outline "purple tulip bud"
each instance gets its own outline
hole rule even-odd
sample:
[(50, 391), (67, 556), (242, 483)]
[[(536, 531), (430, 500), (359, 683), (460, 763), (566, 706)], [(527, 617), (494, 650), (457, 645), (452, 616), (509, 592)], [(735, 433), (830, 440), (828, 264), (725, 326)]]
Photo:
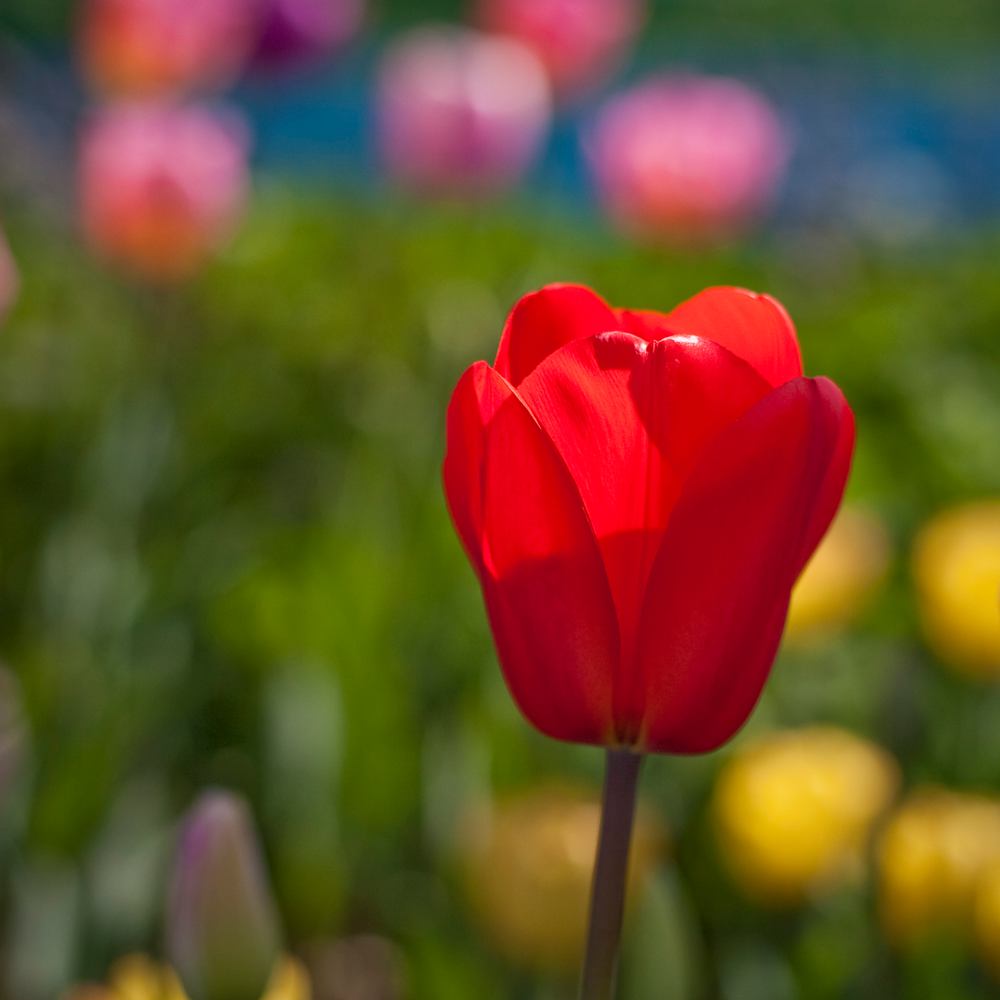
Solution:
[(253, 64), (258, 67), (272, 69), (285, 69), (323, 57), (344, 47), (360, 30), (365, 14), (365, 0), (265, 0), (262, 10), (262, 25)]
[(169, 957), (192, 1000), (258, 1000), (264, 993), (280, 952), (278, 919), (249, 809), (243, 798), (222, 790), (205, 791), (185, 817), (180, 835), (168, 902), (167, 943)]

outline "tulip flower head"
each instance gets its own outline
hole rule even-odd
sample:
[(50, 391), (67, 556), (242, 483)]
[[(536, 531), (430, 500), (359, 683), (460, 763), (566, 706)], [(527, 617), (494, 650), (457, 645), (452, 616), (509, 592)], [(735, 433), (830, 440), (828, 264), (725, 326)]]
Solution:
[(945, 930), (963, 935), (973, 931), (976, 891), (986, 874), (1000, 863), (1000, 801), (993, 798), (928, 788), (911, 796), (891, 818), (881, 836), (878, 849), (880, 876), (880, 906), (883, 923), (890, 938), (899, 945), (919, 947), (933, 932)]
[(172, 93), (225, 85), (236, 75), (246, 59), (257, 27), (257, 8), (254, 0), (85, 0), (80, 31), (80, 50), (85, 73), (97, 88), (112, 95), (138, 97)]
[[(466, 890), (476, 916), (497, 949), (522, 966), (566, 972), (578, 963), (584, 948), (587, 900), (600, 819), (599, 799), (578, 789), (553, 786), (539, 788), (471, 810), (465, 818), (461, 860)], [(630, 899), (636, 902), (662, 853), (665, 839), (661, 826), (642, 808), (638, 813), (629, 871)]]
[(19, 285), (19, 277), (17, 268), (10, 250), (1, 229), (0, 231), (0, 323), (2, 323), (14, 302), (17, 296)]
[(605, 209), (613, 221), (626, 232), (641, 239), (684, 244), (713, 242), (730, 238), (761, 213), (771, 201), (785, 172), (790, 143), (785, 129), (767, 98), (738, 80), (690, 75), (666, 75), (654, 79), (610, 100), (600, 113), (588, 143), (589, 159)]
[(258, 67), (280, 69), (320, 58), (345, 46), (360, 31), (365, 15), (365, 0), (263, 0), (261, 27), (253, 62)]
[(239, 119), (198, 107), (167, 104), (127, 104), (102, 110), (89, 121), (82, 135), (79, 182), (80, 208), (84, 232), (95, 248), (130, 271), (150, 281), (169, 282), (188, 278), (228, 238), (243, 210), (248, 186), (247, 137)]
[(890, 546), (886, 528), (879, 518), (862, 508), (846, 506), (838, 513), (828, 533), (808, 564), (793, 591), (786, 632), (789, 639), (806, 644), (822, 635), (837, 631), (852, 622), (867, 606), (884, 579), (889, 565)]
[(846, 731), (818, 727), (773, 734), (735, 752), (721, 773), (713, 795), (713, 814), (720, 851), (735, 880), (752, 897), (769, 905), (794, 905), (851, 877), (861, 864), (868, 835), (876, 820), (889, 804), (899, 782), (898, 769), (888, 754), (878, 747)]
[(278, 920), (248, 807), (240, 798), (225, 792), (213, 791), (203, 794), (189, 812), (181, 831), (168, 904), (167, 925), (168, 954), (192, 1000), (245, 1000), (249, 997), (262, 997), (279, 961)]
[(507, 320), (494, 366), (478, 361), (462, 375), (448, 409), (444, 483), (452, 518), (481, 584), (502, 668), (512, 695), (529, 721), (553, 738), (640, 751), (701, 752), (719, 747), (742, 725), (759, 696), (779, 644), (792, 586), (840, 504), (855, 441), (853, 416), (840, 390), (826, 378), (805, 378), (792, 321), (776, 300), (739, 289), (710, 288), (666, 314), (613, 309), (589, 289), (562, 284), (523, 297)]
[(947, 665), (968, 676), (983, 679), (1000, 679), (1000, 498), (961, 505), (943, 512), (921, 529), (914, 547), (913, 570), (921, 607), (923, 626), (929, 643)]
[(574, 94), (600, 84), (613, 71), (640, 30), (645, 12), (643, 0), (479, 0), (479, 22), (488, 30), (513, 37), (527, 45), (541, 58), (558, 93)]
[(514, 41), (457, 28), (419, 28), (390, 47), (381, 67), (378, 88), (378, 121), (380, 145), (386, 165), (394, 177), (408, 187), (437, 194), (485, 194), (505, 188), (521, 178), (539, 151), (551, 117), (551, 97), (543, 68), (531, 51)]

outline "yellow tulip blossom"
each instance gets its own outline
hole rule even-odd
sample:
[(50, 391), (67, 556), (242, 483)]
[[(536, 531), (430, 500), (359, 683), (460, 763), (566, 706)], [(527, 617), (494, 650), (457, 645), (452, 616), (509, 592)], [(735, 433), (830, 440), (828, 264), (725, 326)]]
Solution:
[(1000, 499), (966, 504), (943, 512), (926, 525), (918, 535), (913, 553), (913, 569), (926, 636), (930, 645), (945, 663), (970, 676), (982, 678), (1000, 678)]
[(751, 899), (771, 906), (793, 906), (845, 880), (860, 869), (872, 824), (890, 803), (898, 784), (898, 769), (886, 751), (848, 732), (828, 726), (776, 732), (734, 752), (721, 771), (713, 793), (712, 816), (721, 857), (735, 880)]
[[(600, 805), (598, 796), (559, 785), (538, 789), (471, 810), (463, 826), (460, 851), (463, 879), (473, 910), (495, 947), (512, 961), (525, 966), (570, 972), (577, 966), (584, 946), (591, 879), (600, 821)], [(637, 813), (630, 862), (627, 899), (635, 901), (661, 854), (664, 838), (661, 826), (641, 807)]]
[(785, 635), (793, 642), (808, 642), (818, 636), (845, 628), (863, 611), (884, 579), (890, 560), (890, 544), (884, 524), (876, 515), (862, 508), (848, 506), (841, 509), (795, 586), (792, 595)]
[(929, 933), (942, 930), (965, 935), (970, 927), (975, 891), (984, 873), (1000, 860), (1000, 801), (980, 796), (934, 789), (917, 792), (902, 805), (886, 825), (878, 846), (880, 908), (883, 923), (890, 938), (900, 944), (920, 943)]

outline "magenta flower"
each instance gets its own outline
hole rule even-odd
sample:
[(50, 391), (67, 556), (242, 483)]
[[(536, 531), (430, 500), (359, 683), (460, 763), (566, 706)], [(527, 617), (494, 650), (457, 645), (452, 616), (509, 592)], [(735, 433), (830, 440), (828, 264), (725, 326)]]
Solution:
[(389, 48), (381, 67), (378, 88), (378, 122), (381, 151), (388, 169), (400, 182), (414, 189), (447, 194), (482, 194), (506, 188), (522, 176), (539, 151), (551, 119), (551, 94), (542, 65), (528, 49), (513, 41), (464, 29), (439, 27), (417, 29)]
[(527, 45), (541, 58), (557, 91), (562, 94), (572, 94), (595, 86), (604, 81), (619, 64), (641, 28), (645, 12), (645, 0), (479, 0), (479, 19), (484, 28), (514, 37)]
[(248, 187), (247, 136), (240, 119), (195, 106), (154, 103), (118, 105), (100, 112), (87, 123), (82, 136), (79, 169), (80, 212), (84, 233), (95, 248), (133, 273), (153, 281), (171, 281), (188, 277), (225, 242), (242, 214)]
[(607, 212), (615, 223), (634, 236), (678, 242), (704, 242), (727, 238), (745, 226), (768, 206), (783, 176), (790, 151), (789, 137), (774, 109), (763, 95), (737, 80), (689, 75), (669, 75), (653, 79), (607, 102), (587, 143), (592, 169)]
[(320, 58), (340, 49), (356, 36), (364, 22), (365, 0), (264, 0), (261, 15), (260, 33), (253, 61), (257, 67), (281, 69)]

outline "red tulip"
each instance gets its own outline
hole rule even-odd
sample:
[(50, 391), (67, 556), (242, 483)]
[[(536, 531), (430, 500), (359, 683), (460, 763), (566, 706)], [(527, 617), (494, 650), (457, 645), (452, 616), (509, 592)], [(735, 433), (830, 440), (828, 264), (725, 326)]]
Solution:
[(560, 739), (643, 751), (704, 752), (721, 745), (741, 726), (756, 702), (776, 654), (794, 581), (823, 535), (841, 499), (853, 451), (854, 417), (838, 387), (825, 378), (804, 378), (794, 326), (776, 300), (739, 289), (710, 288), (666, 314), (613, 309), (587, 288), (556, 284), (521, 299), (506, 322), (494, 367), (478, 361), (460, 379), (449, 406), (444, 481), (451, 515), (481, 584), (498, 652), (510, 691), (526, 718), (544, 733)]

